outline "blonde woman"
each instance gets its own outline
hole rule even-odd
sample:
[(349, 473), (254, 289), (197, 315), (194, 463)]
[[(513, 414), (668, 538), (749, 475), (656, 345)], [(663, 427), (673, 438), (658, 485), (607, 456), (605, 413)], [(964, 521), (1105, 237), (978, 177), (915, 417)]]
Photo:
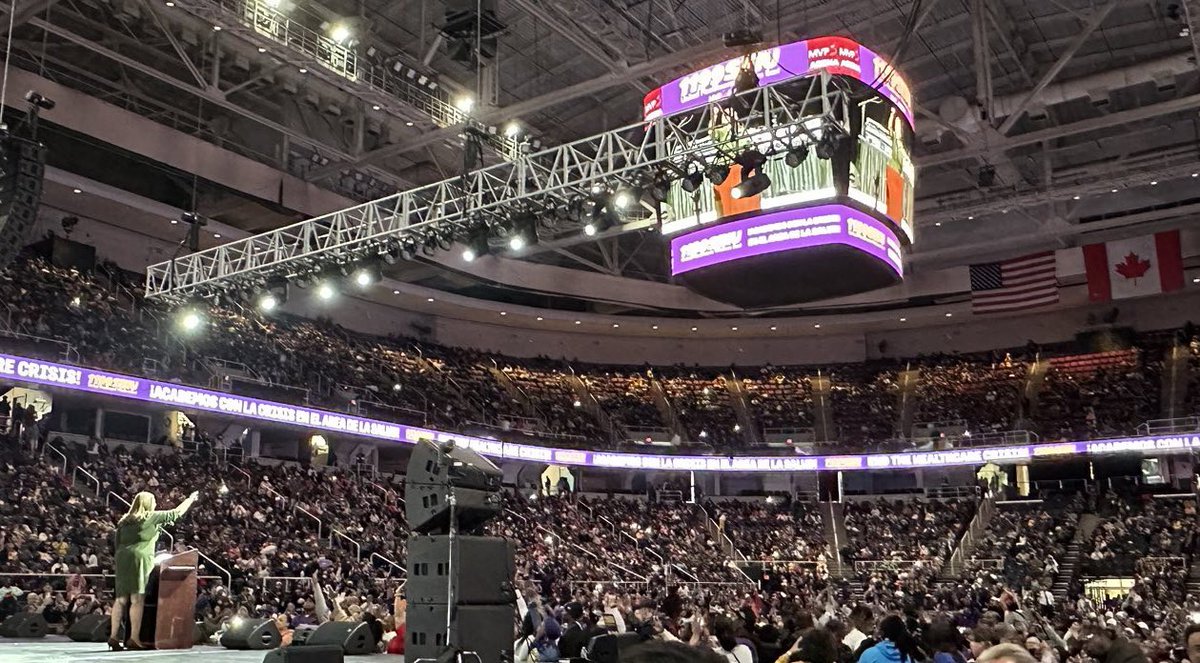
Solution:
[(148, 492), (139, 492), (135, 496), (129, 510), (117, 523), (116, 532), (115, 572), (116, 598), (112, 611), (110, 636), (108, 643), (111, 650), (118, 651), (124, 648), (118, 638), (127, 605), (129, 610), (130, 624), (127, 645), (129, 649), (147, 649), (145, 645), (138, 640), (144, 608), (145, 588), (154, 564), (153, 560), (161, 526), (171, 524), (183, 516), (198, 499), (198, 492), (193, 492), (174, 509), (167, 511), (156, 511), (156, 501), (154, 495)]

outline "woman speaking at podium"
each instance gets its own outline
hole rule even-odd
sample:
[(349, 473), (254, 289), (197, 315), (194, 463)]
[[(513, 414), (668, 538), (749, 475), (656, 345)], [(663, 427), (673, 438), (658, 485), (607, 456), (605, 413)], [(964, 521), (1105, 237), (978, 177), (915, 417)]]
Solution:
[(184, 515), (198, 499), (198, 492), (193, 492), (173, 510), (155, 511), (156, 500), (153, 494), (139, 491), (135, 496), (127, 513), (118, 521), (116, 530), (115, 573), (115, 599), (111, 619), (111, 629), (108, 644), (111, 650), (118, 651), (124, 648), (118, 638), (126, 607), (129, 606), (130, 627), (128, 635), (128, 649), (147, 649), (138, 639), (144, 609), (146, 585), (154, 565), (155, 548), (162, 526), (172, 524)]

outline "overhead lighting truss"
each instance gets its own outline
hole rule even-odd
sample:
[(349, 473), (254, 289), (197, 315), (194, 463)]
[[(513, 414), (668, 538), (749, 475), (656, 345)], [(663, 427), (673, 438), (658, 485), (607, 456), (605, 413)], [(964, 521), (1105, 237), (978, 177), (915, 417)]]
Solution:
[[(446, 90), (424, 74), (404, 65), (362, 58), (354, 45), (337, 41), (329, 35), (309, 28), (290, 18), (278, 2), (274, 5), (264, 0), (174, 0), (175, 6), (204, 20), (226, 33), (240, 37), (275, 57), (361, 99), (367, 106), (376, 106), (407, 121), (430, 121), (440, 127), (473, 124), (471, 115), (455, 106)], [(479, 127), (487, 137), (487, 143), (506, 159), (516, 156), (523, 142), (507, 136), (497, 127)]]
[[(729, 112), (729, 102), (716, 102), (698, 110), (642, 122), (546, 150), (524, 154), (514, 160), (479, 169), (454, 177), (148, 267), (146, 292), (149, 297), (176, 299), (213, 295), (229, 287), (251, 287), (269, 278), (303, 276), (333, 264), (343, 264), (419, 245), (429, 245), (432, 238), (464, 238), (481, 224), (500, 227), (514, 214), (556, 215), (560, 228), (582, 233), (583, 223), (561, 212), (594, 194), (596, 188), (638, 183), (649, 173), (668, 173), (681, 180), (699, 164), (733, 159), (748, 139), (770, 153), (784, 153), (803, 135), (808, 135), (814, 119), (836, 125), (849, 134), (846, 110), (852, 106), (851, 93), (826, 74), (807, 79), (798, 87), (795, 80), (738, 94), (739, 113)], [(650, 214), (642, 202), (632, 214)]]

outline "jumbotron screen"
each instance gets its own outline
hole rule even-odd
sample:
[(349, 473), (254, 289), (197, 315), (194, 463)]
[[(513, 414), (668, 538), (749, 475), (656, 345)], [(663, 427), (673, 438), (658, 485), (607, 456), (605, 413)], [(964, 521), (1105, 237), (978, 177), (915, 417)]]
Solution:
[[(723, 180), (716, 181), (709, 167), (705, 181), (687, 191), (682, 180), (671, 184), (662, 212), (661, 232), (672, 240), (672, 272), (685, 285), (715, 299), (744, 306), (775, 306), (849, 294), (893, 285), (902, 279), (902, 251), (914, 241), (914, 185), (912, 99), (906, 82), (881, 56), (853, 41), (842, 37), (821, 37), (774, 47), (708, 67), (670, 82), (646, 95), (644, 114), (649, 118), (687, 112), (730, 96), (738, 69), (752, 64), (761, 85), (773, 85), (783, 96), (795, 98), (801, 129), (790, 135), (767, 129), (737, 131), (717, 114), (693, 151), (704, 164), (719, 164), (732, 156), (756, 150), (767, 158), (757, 171), (767, 176), (770, 185), (755, 195), (734, 196), (744, 174), (735, 159)], [(741, 232), (775, 228), (781, 223), (789, 225), (788, 233), (804, 240), (759, 243), (760, 237), (743, 236), (746, 243), (740, 250), (689, 262), (674, 250), (678, 246), (700, 247)], [(804, 103), (815, 75), (828, 74), (839, 79), (834, 112), (822, 103)], [(859, 230), (870, 229), (871, 241), (851, 239), (849, 223)], [(732, 263), (748, 268), (744, 272), (728, 268)], [(830, 233), (835, 218), (842, 227)], [(784, 284), (761, 279), (785, 278)], [(767, 236), (780, 234), (775, 230), (764, 230)], [(834, 280), (821, 283), (819, 274)], [(795, 225), (812, 221), (812, 227)]]

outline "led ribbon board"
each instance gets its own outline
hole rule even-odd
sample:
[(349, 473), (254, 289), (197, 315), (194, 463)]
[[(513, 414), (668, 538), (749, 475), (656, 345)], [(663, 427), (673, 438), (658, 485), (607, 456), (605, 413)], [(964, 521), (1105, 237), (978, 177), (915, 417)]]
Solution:
[[(842, 37), (819, 37), (757, 51), (749, 56), (761, 85), (770, 85), (788, 80), (810, 76), (823, 72), (853, 78), (873, 88), (897, 107), (912, 128), (914, 119), (911, 92), (906, 81), (884, 58), (853, 40)], [(644, 97), (643, 112), (646, 120), (694, 109), (728, 97), (732, 94), (735, 79), (745, 57), (737, 57), (686, 75), (651, 91)]]
[(903, 275), (900, 241), (885, 223), (843, 205), (831, 204), (762, 214), (709, 227), (674, 238), (671, 242), (671, 268), (673, 277), (702, 268), (765, 254), (839, 244), (856, 249), (885, 263), (893, 269), (898, 277)]
[(1181, 453), (1200, 448), (1200, 432), (1160, 437), (1135, 437), (1093, 441), (864, 455), (763, 457), (659, 455), (576, 450), (518, 444), (403, 425), (317, 409), (294, 406), (181, 385), (9, 355), (0, 355), (0, 376), (14, 381), (122, 398), (264, 422), (296, 426), (314, 431), (348, 434), (382, 441), (413, 444), (424, 439), (441, 441), (450, 440), (492, 458), (532, 462), (608, 468), (727, 472), (790, 472), (907, 469), (995, 463), (1027, 462), (1035, 459), (1090, 454), (1125, 453)]

